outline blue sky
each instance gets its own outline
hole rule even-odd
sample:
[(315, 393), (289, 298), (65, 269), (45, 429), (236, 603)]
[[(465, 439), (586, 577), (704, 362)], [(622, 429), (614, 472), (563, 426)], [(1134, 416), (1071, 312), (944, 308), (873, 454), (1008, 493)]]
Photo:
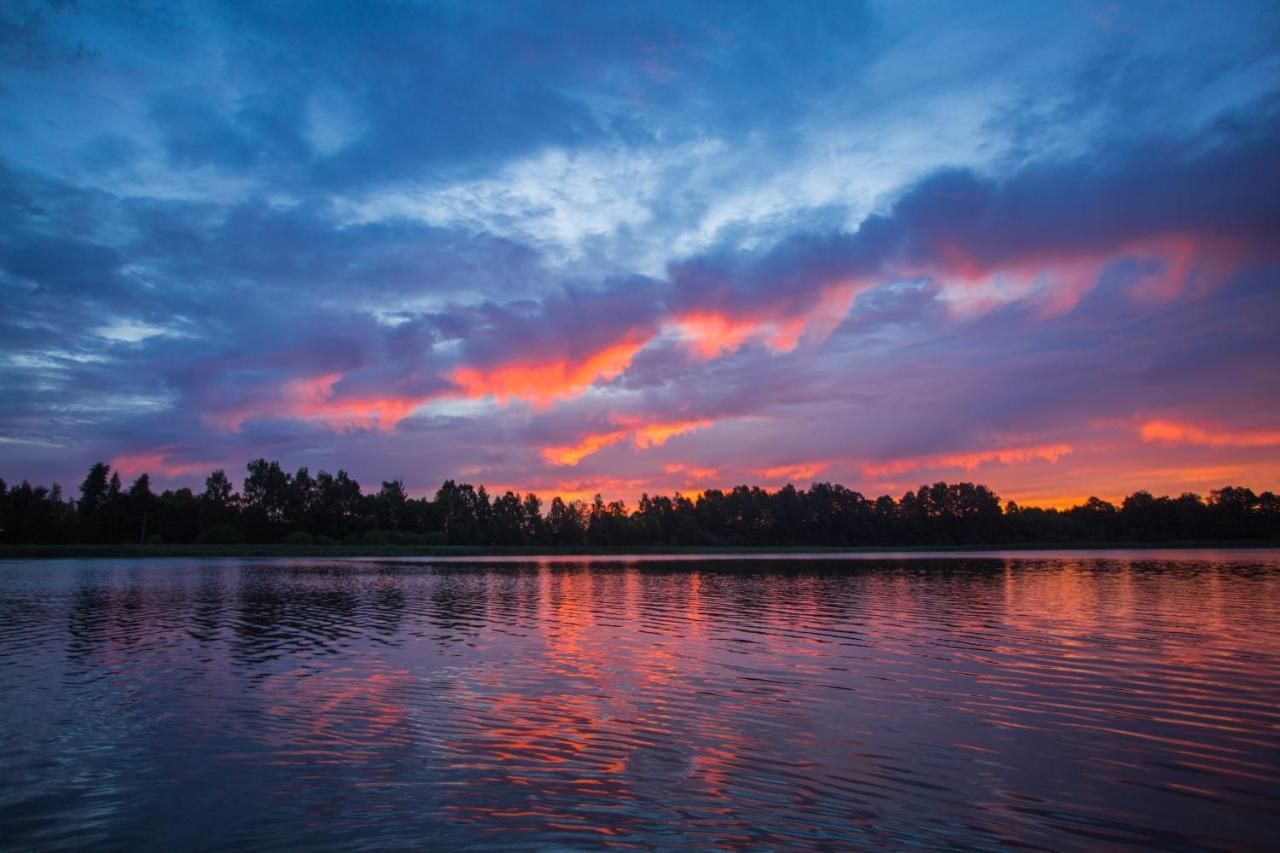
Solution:
[(259, 455), (430, 491), (445, 477), (574, 496), (832, 479), (879, 494), (938, 479), (983, 481), (1018, 501), (1051, 503), (1148, 487), (1177, 493), (1225, 484), (1280, 487), (1280, 292), (1280, 8), (1273, 3), (526, 3), (6, 4), (0, 18), (0, 290), (0, 477), (75, 484), (94, 460), (178, 486)]

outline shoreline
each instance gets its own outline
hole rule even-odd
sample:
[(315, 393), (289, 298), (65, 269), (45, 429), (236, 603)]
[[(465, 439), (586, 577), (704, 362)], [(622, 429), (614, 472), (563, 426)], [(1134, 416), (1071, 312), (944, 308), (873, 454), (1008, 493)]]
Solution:
[(954, 545), (793, 546), (636, 546), (592, 547), (458, 546), (331, 545), (182, 545), (0, 545), (0, 562), (25, 560), (82, 559), (213, 558), (344, 558), (395, 559), (399, 558), (476, 559), (590, 557), (705, 557), (732, 558), (736, 556), (820, 557), (945, 554), (954, 555), (1013, 552), (1058, 551), (1094, 552), (1099, 551), (1226, 550), (1263, 550), (1280, 548), (1280, 540), (1176, 541), (1155, 542), (1081, 542), (993, 543)]

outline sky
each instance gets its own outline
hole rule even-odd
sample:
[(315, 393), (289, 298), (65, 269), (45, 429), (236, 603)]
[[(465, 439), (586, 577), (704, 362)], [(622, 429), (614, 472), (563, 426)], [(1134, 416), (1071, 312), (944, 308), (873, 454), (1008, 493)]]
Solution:
[(834, 481), (874, 496), (941, 480), (985, 482), (1004, 498), (1047, 507), (1146, 489), (1168, 495), (1232, 485), (1280, 489), (1280, 4), (1140, 2), (543, 3), (0, 3), (0, 478), (76, 486), (95, 460), (162, 487), (199, 485), (215, 466), (239, 478), (251, 457), (351, 474), (367, 486), (400, 477), (412, 495), (431, 494), (444, 478), (576, 498)]

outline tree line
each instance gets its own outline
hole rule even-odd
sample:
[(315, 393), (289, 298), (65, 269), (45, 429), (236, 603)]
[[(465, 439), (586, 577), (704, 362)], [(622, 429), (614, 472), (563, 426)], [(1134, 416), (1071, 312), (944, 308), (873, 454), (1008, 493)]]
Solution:
[(894, 497), (868, 497), (838, 484), (814, 483), (806, 490), (789, 485), (772, 492), (746, 485), (689, 496), (644, 495), (633, 509), (621, 501), (565, 501), (555, 496), (547, 506), (535, 493), (490, 496), (484, 487), (447, 480), (432, 497), (411, 498), (400, 480), (382, 482), (378, 491), (365, 492), (345, 471), (312, 475), (305, 466), (290, 474), (278, 462), (257, 459), (249, 463), (239, 493), (223, 470), (212, 471), (199, 494), (186, 487), (156, 494), (146, 473), (125, 486), (118, 473), (102, 462), (92, 466), (75, 497), (65, 497), (60, 487), (0, 484), (0, 544), (141, 543), (537, 546), (868, 546), (1248, 540), (1280, 539), (1280, 497), (1230, 485), (1202, 496), (1157, 497), (1144, 490), (1131, 494), (1119, 506), (1096, 498), (1062, 511), (1004, 503), (987, 486), (938, 482)]

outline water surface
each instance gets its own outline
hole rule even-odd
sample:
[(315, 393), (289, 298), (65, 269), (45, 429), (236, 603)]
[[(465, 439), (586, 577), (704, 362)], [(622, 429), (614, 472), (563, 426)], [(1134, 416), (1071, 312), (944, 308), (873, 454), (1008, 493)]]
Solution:
[(420, 561), (193, 559), (0, 563), (0, 846), (29, 849), (88, 844), (128, 849), (430, 846), (516, 850), (597, 847), (845, 848), (863, 846), (1265, 848), (1280, 837), (1280, 553), (1227, 551), (837, 559)]

